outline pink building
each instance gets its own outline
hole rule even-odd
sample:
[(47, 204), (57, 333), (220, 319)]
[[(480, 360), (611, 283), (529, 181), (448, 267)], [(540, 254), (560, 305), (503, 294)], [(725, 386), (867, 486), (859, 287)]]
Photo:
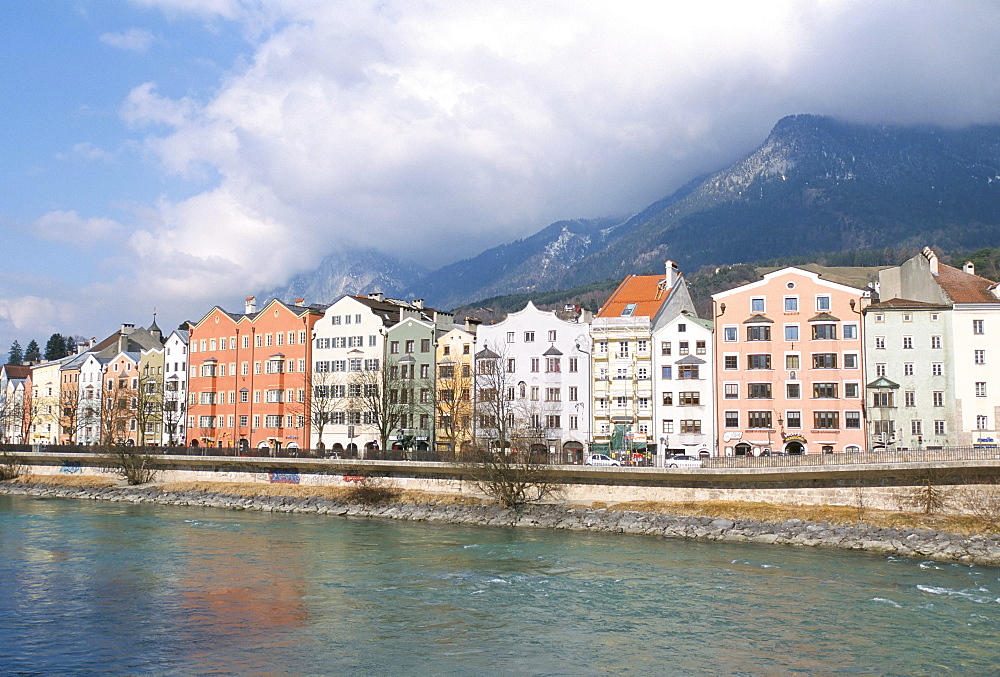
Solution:
[(870, 295), (866, 290), (826, 280), (819, 274), (796, 268), (787, 268), (764, 275), (764, 279), (713, 295), (717, 425), (720, 455), (825, 453), (862, 451), (865, 447), (863, 404), (864, 384), (860, 311)]

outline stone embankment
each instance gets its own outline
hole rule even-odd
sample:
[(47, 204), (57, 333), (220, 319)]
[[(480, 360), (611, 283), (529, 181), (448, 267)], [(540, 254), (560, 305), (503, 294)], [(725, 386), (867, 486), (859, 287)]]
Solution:
[(265, 495), (249, 497), (205, 491), (165, 491), (156, 487), (71, 487), (55, 485), (0, 483), (0, 494), (83, 499), (274, 512), (327, 514), (336, 516), (378, 518), (486, 526), (525, 527), (635, 534), (713, 541), (791, 545), (861, 550), (894, 556), (1000, 567), (1000, 534), (965, 536), (926, 529), (881, 528), (861, 524), (841, 525), (792, 519), (778, 522), (660, 514), (634, 511), (550, 505), (529, 506), (519, 511), (504, 509), (494, 505), (462, 505), (439, 503), (388, 503), (372, 505), (318, 497), (269, 496)]

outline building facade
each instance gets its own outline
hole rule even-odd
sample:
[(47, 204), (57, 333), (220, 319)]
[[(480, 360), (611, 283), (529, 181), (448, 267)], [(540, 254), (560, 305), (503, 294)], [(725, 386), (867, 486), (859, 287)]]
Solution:
[[(662, 461), (663, 453), (658, 448), (657, 422), (654, 409), (654, 333), (684, 312), (693, 317), (697, 316), (686, 283), (674, 263), (667, 261), (665, 275), (628, 276), (619, 286), (600, 310), (591, 325), (592, 395), (593, 399), (592, 450), (611, 454), (624, 460), (632, 461), (635, 456), (642, 457), (640, 462), (652, 464), (658, 456)], [(677, 377), (693, 383), (709, 377), (704, 370), (688, 366)]]
[(861, 311), (871, 296), (867, 290), (833, 282), (816, 273), (794, 268), (787, 268), (764, 275), (763, 279), (714, 295), (717, 420), (721, 454), (738, 455), (780, 452), (788, 454), (854, 452), (866, 448), (863, 401), (864, 389), (861, 326)]
[(513, 428), (518, 435), (530, 437), (530, 446), (537, 452), (542, 451), (555, 463), (582, 463), (586, 445), (591, 440), (589, 326), (584, 322), (561, 320), (554, 312), (538, 310), (530, 301), (522, 310), (509, 314), (507, 318), (497, 324), (480, 326), (477, 333), (477, 343), (497, 355), (497, 366), (502, 370), (487, 387), (510, 402), (509, 412), (515, 418)]
[(713, 341), (712, 322), (683, 312), (652, 333), (654, 396), (653, 400), (654, 418), (658, 425), (655, 434), (657, 445), (657, 465), (662, 466), (668, 456), (680, 454), (696, 456), (715, 455), (717, 447), (715, 429)]
[(323, 316), (321, 307), (291, 305), (274, 298), (258, 311), (255, 297), (248, 297), (244, 314), (231, 314), (216, 306), (189, 330), (188, 363), (188, 406), (187, 429), (188, 445), (207, 446), (243, 452), (265, 453), (283, 448), (302, 448), (308, 445), (310, 430), (306, 409), (307, 366), (312, 356), (312, 326)]

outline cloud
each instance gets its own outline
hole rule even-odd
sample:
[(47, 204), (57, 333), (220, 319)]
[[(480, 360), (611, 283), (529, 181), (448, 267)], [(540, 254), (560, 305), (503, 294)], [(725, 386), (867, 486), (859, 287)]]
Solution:
[(121, 235), (124, 231), (123, 227), (115, 221), (107, 218), (84, 218), (74, 211), (63, 211), (57, 210), (43, 215), (34, 225), (34, 232), (40, 237), (46, 240), (70, 243), (82, 249), (92, 248)]
[(105, 33), (99, 36), (100, 42), (109, 46), (126, 51), (137, 52), (137, 53), (146, 52), (155, 39), (152, 33), (146, 30), (133, 28), (121, 33)]
[[(796, 113), (830, 114), (851, 121), (960, 124), (998, 121), (1000, 81), (995, 75), (1000, 47), (1000, 4), (979, 2), (917, 3), (901, 0), (865, 3), (828, 0), (694, 3), (510, 0), (500, 3), (425, 2), (198, 0), (134, 0), (160, 10), (173, 21), (192, 17), (214, 31), (222, 21), (235, 23), (251, 44), (213, 88), (164, 95), (154, 79), (134, 85), (120, 107), (121, 118), (166, 176), (198, 181), (194, 194), (168, 195), (136, 212), (120, 263), (135, 293), (160, 306), (178, 295), (197, 308), (278, 284), (332, 252), (368, 245), (433, 267), (531, 233), (558, 219), (635, 213), (695, 176), (727, 165), (759, 144), (779, 117)], [(83, 218), (71, 212), (51, 212), (36, 225), (43, 236), (80, 242), (120, 233), (112, 220)]]

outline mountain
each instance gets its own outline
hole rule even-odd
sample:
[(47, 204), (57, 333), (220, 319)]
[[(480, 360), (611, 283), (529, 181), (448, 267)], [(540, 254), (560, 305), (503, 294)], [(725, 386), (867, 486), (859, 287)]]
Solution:
[(405, 289), (415, 279), (423, 279), (429, 272), (426, 268), (385, 255), (373, 249), (366, 249), (343, 254), (339, 253), (326, 256), (315, 270), (295, 276), (285, 286), (258, 294), (258, 298), (278, 298), (288, 302), (303, 297), (307, 303), (331, 303), (345, 293), (362, 294), (379, 291), (394, 297), (402, 297)]
[(796, 115), (780, 119), (760, 148), (726, 168), (693, 181), (627, 219), (581, 219), (554, 223), (530, 237), (494, 248), (428, 273), (409, 275), (411, 268), (370, 251), (369, 262), (362, 270), (333, 258), (314, 273), (300, 276), (289, 287), (323, 290), (383, 291), (404, 297), (425, 298), (429, 304), (447, 308), (491, 296), (569, 288), (634, 273), (661, 269), (668, 258), (693, 274), (699, 267), (859, 249), (939, 247), (948, 250), (1000, 246), (1000, 125), (984, 125), (955, 129), (926, 126), (858, 125), (814, 115)]

